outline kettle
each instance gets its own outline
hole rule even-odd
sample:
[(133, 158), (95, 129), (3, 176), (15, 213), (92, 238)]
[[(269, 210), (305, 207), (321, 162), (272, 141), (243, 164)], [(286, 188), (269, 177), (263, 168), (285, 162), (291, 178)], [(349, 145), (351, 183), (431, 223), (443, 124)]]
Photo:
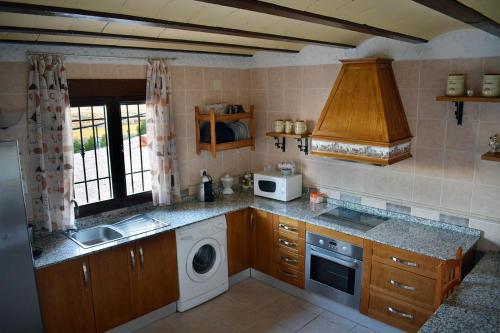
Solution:
[(213, 202), (214, 200), (213, 185), (213, 181), (211, 176), (206, 173), (206, 171), (203, 171), (201, 184), (199, 184), (198, 193), (198, 200), (202, 202)]

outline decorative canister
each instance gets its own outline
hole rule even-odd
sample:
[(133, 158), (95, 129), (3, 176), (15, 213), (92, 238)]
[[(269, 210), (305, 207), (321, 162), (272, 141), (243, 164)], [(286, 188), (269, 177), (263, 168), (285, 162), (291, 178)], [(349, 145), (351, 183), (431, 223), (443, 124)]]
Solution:
[(491, 136), (489, 142), (489, 147), (490, 147), (489, 151), (492, 153), (496, 153), (500, 152), (500, 135), (498, 134), (494, 134), (496, 135)]
[(282, 120), (275, 120), (274, 123), (274, 131), (278, 133), (280, 133), (284, 132), (285, 128), (285, 122)]
[(295, 122), (295, 134), (302, 134), (306, 133), (307, 129), (307, 126), (305, 121), (301, 120)]
[(465, 93), (465, 75), (463, 74), (449, 74), (447, 82), (446, 95), (451, 96), (463, 96)]
[(285, 133), (290, 134), (294, 131), (293, 130), (294, 125), (293, 121), (289, 120), (286, 120), (285, 123)]
[(496, 97), (500, 96), (500, 74), (484, 74), (483, 77), (482, 91), (482, 95), (486, 97)]

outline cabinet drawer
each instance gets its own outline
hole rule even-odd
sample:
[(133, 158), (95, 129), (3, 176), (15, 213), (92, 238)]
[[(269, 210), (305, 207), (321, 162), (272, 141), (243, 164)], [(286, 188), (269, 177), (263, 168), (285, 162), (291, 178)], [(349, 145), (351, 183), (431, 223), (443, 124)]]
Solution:
[(304, 256), (298, 255), (297, 253), (291, 252), (286, 250), (281, 247), (274, 249), (274, 260), (275, 264), (280, 264), (284, 267), (302, 272), (304, 272), (305, 260)]
[(301, 238), (296, 239), (286, 236), (274, 230), (274, 248), (278, 249), (282, 249), (293, 253), (297, 253), (299, 255), (304, 256), (305, 252), (305, 243), (304, 239), (299, 239)]
[(393, 247), (377, 243), (373, 243), (373, 260), (401, 269), (429, 277), (435, 279), (436, 277), (437, 267), (439, 264), (439, 260), (429, 257)]
[(428, 319), (432, 314), (432, 312), (393, 298), (387, 296), (383, 296), (377, 293), (370, 292), (370, 296), (368, 310), (369, 315), (375, 318), (394, 326), (410, 332), (416, 332)]
[(434, 300), (436, 281), (430, 278), (406, 271), (390, 266), (373, 261), (371, 275), (371, 289), (389, 294), (419, 306), (425, 307), (431, 310), (435, 309), (434, 308), (433, 304)]
[(274, 226), (274, 230), (279, 232), (281, 234), (290, 238), (300, 238), (305, 239), (305, 224), (302, 222), (285, 217), (277, 215), (275, 215), (273, 222)]
[(282, 281), (300, 288), (304, 289), (304, 273), (296, 270), (291, 269), (279, 264), (273, 264), (272, 275), (276, 278)]

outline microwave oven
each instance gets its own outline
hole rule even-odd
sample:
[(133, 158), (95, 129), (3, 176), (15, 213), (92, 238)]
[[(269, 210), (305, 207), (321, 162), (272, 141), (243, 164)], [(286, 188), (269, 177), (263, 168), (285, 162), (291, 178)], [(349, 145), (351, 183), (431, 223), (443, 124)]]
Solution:
[(269, 198), (282, 201), (289, 201), (301, 197), (302, 193), (302, 174), (296, 174), (284, 176), (278, 171), (269, 171), (271, 172), (254, 173), (254, 193), (255, 195)]

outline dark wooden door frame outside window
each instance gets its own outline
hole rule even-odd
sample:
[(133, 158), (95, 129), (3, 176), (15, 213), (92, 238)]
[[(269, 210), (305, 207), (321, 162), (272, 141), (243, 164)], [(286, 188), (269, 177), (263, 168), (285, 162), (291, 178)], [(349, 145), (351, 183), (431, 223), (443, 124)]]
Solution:
[(79, 213), (80, 217), (86, 216), (141, 203), (152, 201), (151, 191), (128, 195), (126, 185), (123, 139), (122, 130), (121, 110), (120, 105), (130, 103), (136, 103), (140, 104), (145, 102), (146, 80), (92, 79), (78, 79), (74, 80), (68, 80), (68, 84), (71, 107), (97, 105), (106, 105), (106, 112), (108, 128), (109, 148), (111, 176), (111, 185), (113, 192), (113, 198), (111, 199), (83, 205), (80, 206)]

